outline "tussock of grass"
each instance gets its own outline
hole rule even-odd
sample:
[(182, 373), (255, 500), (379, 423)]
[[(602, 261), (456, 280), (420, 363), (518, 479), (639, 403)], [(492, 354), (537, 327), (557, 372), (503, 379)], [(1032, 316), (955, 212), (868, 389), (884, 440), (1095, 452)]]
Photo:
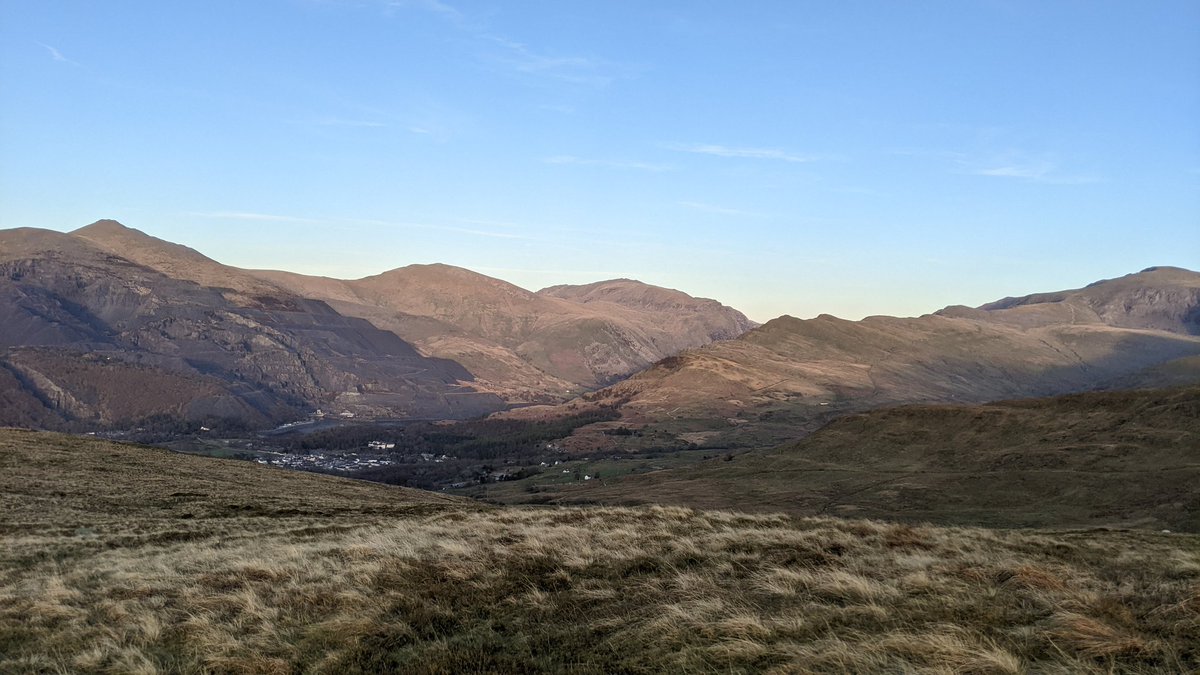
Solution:
[[(571, 672), (943, 672), (947, 673), (1086, 672), (1185, 672), (1200, 668), (1200, 537), (1126, 532), (1014, 532), (665, 508), (487, 509), (451, 501), (416, 509), (417, 493), (398, 491), (356, 492), (357, 502), (336, 494), (347, 482), (317, 478), (270, 497), (280, 505), (310, 499), (327, 513), (314, 517), (310, 507), (233, 515), (215, 508), (193, 519), (179, 519), (177, 506), (105, 510), (106, 494), (137, 489), (117, 474), (91, 498), (75, 488), (63, 505), (0, 480), (16, 509), (0, 515), (0, 672), (342, 673)], [(211, 503), (252, 502), (265, 474), (248, 474), (225, 489), (214, 479), (204, 487)], [(184, 490), (163, 477), (163, 490)]]
[(162, 672), (369, 672), (391, 669), (419, 672), (579, 670), (583, 672), (837, 670), (1015, 673), (1036, 667), (1064, 672), (1103, 672), (1114, 668), (1163, 672), (1200, 667), (1200, 589), (1197, 576), (1179, 577), (1199, 556), (1194, 538), (1142, 536), (1114, 566), (1110, 548), (1121, 533), (1047, 535), (923, 527), (919, 552), (900, 556), (887, 542), (894, 526), (881, 523), (654, 509), (515, 510), (436, 514), (361, 523), (359, 527), (314, 538), (287, 527), (218, 540), (114, 547), (59, 562), (43, 561), (9, 574), (0, 592), (0, 670)]

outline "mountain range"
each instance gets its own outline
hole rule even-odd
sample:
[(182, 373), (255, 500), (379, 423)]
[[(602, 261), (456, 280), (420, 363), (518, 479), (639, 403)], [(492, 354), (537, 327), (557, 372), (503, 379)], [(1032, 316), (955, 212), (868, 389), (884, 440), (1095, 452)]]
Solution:
[(321, 299), (345, 315), (365, 318), (378, 326), (396, 333), (428, 354), (460, 362), (475, 375), (474, 385), (511, 401), (555, 401), (617, 381), (683, 349), (737, 336), (756, 325), (739, 312), (717, 302), (623, 278), (581, 286), (554, 286), (535, 293), (462, 268), (435, 264), (413, 265), (353, 281), (307, 276), (285, 272), (257, 271), (252, 274), (301, 296)]
[[(854, 322), (824, 315), (806, 321), (784, 315), (740, 336), (670, 357), (626, 380), (583, 397), (588, 404), (619, 407), (623, 420), (597, 429), (610, 432), (612, 424), (659, 430), (680, 440), (710, 446), (764, 446), (799, 437), (841, 414), (908, 403), (969, 403), (1093, 390), (1182, 385), (1200, 381), (1200, 273), (1162, 266), (1072, 290), (1005, 299), (976, 308), (954, 306), (915, 319), (877, 316)], [(613, 435), (588, 434), (586, 428), (573, 440), (579, 449), (613, 442)], [(552, 410), (528, 409), (512, 415), (557, 414)], [(617, 437), (636, 444), (639, 437)]]
[(617, 441), (757, 447), (797, 437), (842, 414), (906, 403), (966, 403), (1110, 388), (1180, 385), (1200, 381), (1200, 274), (1179, 268), (1154, 268), (1072, 290), (1004, 299), (977, 307), (953, 306), (915, 319), (879, 316), (852, 322), (824, 314), (808, 321), (784, 315), (760, 326), (721, 303), (626, 279), (530, 291), (465, 269), (444, 265), (411, 265), (354, 281), (233, 267), (110, 220), (102, 220), (70, 233), (26, 228), (0, 231), (0, 423), (65, 428), (161, 423), (241, 425), (257, 429), (321, 412), (353, 418), (466, 418), (525, 404), (509, 416), (556, 416), (591, 406), (616, 407), (622, 419), (580, 429), (567, 445), (579, 449), (613, 443), (612, 426), (659, 431)]
[(754, 325), (736, 310), (675, 291), (624, 280), (532, 293), (502, 281), (446, 265), (413, 266), (354, 281), (238, 269), (215, 261), (187, 247), (157, 239), (112, 220), (102, 220), (68, 234), (24, 227), (0, 233), (0, 423), (65, 428), (143, 424), (149, 420), (261, 427), (299, 418), (322, 409), (337, 415), (378, 418), (458, 418), (475, 416), (527, 401), (557, 401), (620, 378), (681, 349), (740, 334)]

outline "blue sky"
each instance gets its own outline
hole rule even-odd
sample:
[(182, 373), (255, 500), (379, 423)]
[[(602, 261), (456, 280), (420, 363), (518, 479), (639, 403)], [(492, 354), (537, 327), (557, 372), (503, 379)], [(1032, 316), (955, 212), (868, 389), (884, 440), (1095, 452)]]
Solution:
[(1200, 2), (954, 0), (942, 2), (499, 2), (411, 0), (0, 1), (0, 226), (70, 230), (106, 216), (231, 264), (355, 278), (412, 263), (447, 262), (531, 288), (627, 276), (722, 300), (762, 322), (777, 315), (917, 315), (951, 304), (977, 304), (1008, 295), (1073, 287), (1159, 264), (1200, 269)]

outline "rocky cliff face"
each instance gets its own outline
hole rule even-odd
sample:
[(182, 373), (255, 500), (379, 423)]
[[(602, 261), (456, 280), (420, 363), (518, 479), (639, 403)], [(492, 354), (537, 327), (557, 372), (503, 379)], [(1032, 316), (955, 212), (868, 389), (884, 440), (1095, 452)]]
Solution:
[(991, 321), (1013, 323), (1052, 323), (1066, 321), (1074, 323), (1098, 323), (1115, 327), (1157, 330), (1193, 335), (1200, 335), (1200, 275), (1185, 269), (1170, 267), (1152, 267), (1141, 272), (1114, 279), (1099, 281), (1080, 289), (1002, 299), (974, 310), (958, 307), (945, 309), (938, 313), (965, 315)]
[[(470, 389), (471, 374), (457, 363), (424, 357), (404, 340), (361, 319), (343, 316), (323, 302), (301, 298), (253, 279), (237, 288), (204, 286), (185, 278), (174, 278), (116, 253), (118, 247), (100, 246), (87, 237), (34, 230), (0, 232), (0, 349), (0, 363), (25, 393), (63, 420), (105, 424), (154, 415), (169, 415), (187, 419), (229, 416), (257, 425), (293, 418), (320, 406), (361, 414), (401, 417), (448, 417), (472, 415), (501, 407), (500, 399)], [(198, 263), (202, 280), (215, 273)], [(106, 359), (104, 368), (94, 368), (97, 355)]]
[[(243, 270), (218, 263), (193, 250), (104, 219), (68, 234), (25, 228), (0, 232), (0, 351), (1, 374), (15, 423), (50, 417), (105, 425), (156, 413), (188, 419), (225, 415), (256, 425), (294, 418), (316, 408), (387, 417), (459, 417), (496, 410), (508, 402), (554, 402), (617, 381), (672, 353), (739, 335), (753, 325), (741, 313), (712, 301), (628, 280), (549, 288), (537, 293), (464, 269), (443, 265), (415, 265), (353, 281)], [(133, 389), (126, 397), (139, 403), (128, 407), (109, 394), (104, 381), (120, 381)]]
[(556, 286), (535, 293), (468, 270), (445, 265), (413, 265), (363, 279), (346, 281), (269, 271), (255, 272), (263, 279), (301, 295), (323, 299), (343, 313), (364, 318), (415, 343), (423, 352), (461, 362), (477, 376), (476, 384), (511, 400), (551, 402), (622, 379), (654, 362), (679, 351), (738, 336), (755, 325), (741, 313), (712, 300), (691, 297), (684, 293), (627, 280), (601, 282), (584, 286)]

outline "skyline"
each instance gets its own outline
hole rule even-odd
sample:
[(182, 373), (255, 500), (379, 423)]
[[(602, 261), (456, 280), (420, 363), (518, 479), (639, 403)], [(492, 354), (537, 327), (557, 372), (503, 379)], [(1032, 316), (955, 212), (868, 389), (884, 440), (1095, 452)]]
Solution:
[(83, 2), (0, 3), (0, 226), (72, 230), (104, 217), (193, 248), (225, 264), (355, 279), (413, 263), (444, 262), (503, 279), (527, 289), (626, 277), (722, 301), (762, 323), (778, 315), (919, 315), (953, 304), (977, 305), (1003, 297), (1066, 289), (1164, 264), (1200, 269), (1200, 8), (1189, 2), (1121, 3), (934, 2), (904, 7), (866, 2), (825, 7), (764, 3), (737, 11), (682, 2), (633, 7), (480, 3), (279, 0), (243, 5), (124, 2), (119, 13)]

